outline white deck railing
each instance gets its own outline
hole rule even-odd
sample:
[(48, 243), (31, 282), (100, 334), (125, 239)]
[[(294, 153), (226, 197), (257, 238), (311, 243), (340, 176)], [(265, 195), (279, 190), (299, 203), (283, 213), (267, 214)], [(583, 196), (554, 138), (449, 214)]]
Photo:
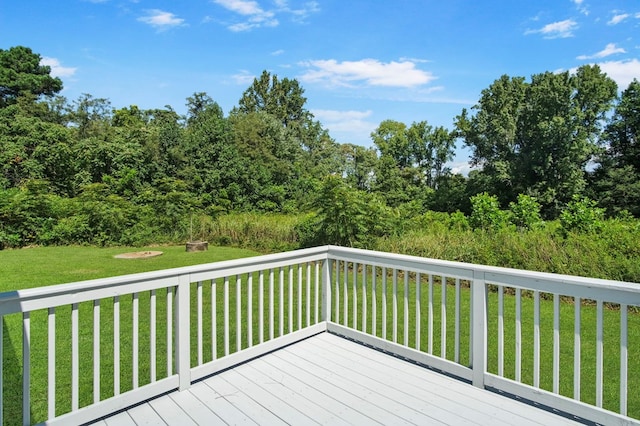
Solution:
[(640, 314), (640, 285), (635, 284), (499, 268), (329, 246), (258, 257), (0, 294), (0, 378), (0, 423), (81, 423), (95, 419), (170, 390), (188, 388), (192, 382), (282, 346), (328, 330), (437, 369), (482, 387), (503, 391), (602, 424), (625, 424), (640, 416)]

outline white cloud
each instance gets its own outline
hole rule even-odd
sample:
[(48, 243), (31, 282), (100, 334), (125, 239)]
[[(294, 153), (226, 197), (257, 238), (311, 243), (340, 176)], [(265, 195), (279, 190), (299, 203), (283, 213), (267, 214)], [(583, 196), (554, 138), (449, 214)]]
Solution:
[(327, 60), (314, 60), (299, 64), (309, 69), (301, 76), (301, 80), (308, 82), (317, 82), (335, 86), (349, 87), (359, 81), (371, 86), (402, 87), (410, 88), (426, 84), (436, 79), (432, 73), (418, 69), (414, 62), (408, 61), (384, 63), (374, 59), (365, 59), (357, 61), (347, 61), (339, 62), (334, 59)]
[(348, 143), (363, 144), (370, 139), (370, 135), (376, 128), (378, 124), (367, 120), (372, 114), (371, 110), (364, 111), (348, 110), (346, 111), (334, 110), (312, 109), (311, 112), (317, 120), (321, 122), (324, 128), (328, 129), (331, 134), (335, 138), (341, 143)]
[(616, 46), (615, 43), (608, 43), (603, 50), (592, 55), (581, 55), (576, 58), (581, 60), (601, 58), (620, 53), (626, 53), (625, 49)]
[(471, 166), (470, 162), (466, 161), (468, 162), (455, 162), (447, 163), (447, 166), (450, 167), (452, 173), (455, 174), (461, 174), (464, 176), (468, 176), (469, 172), (477, 168)]
[(305, 20), (311, 14), (319, 11), (318, 4), (314, 1), (307, 2), (300, 8), (296, 9), (290, 8), (286, 0), (275, 0), (275, 10), (270, 10), (264, 9), (257, 1), (251, 0), (213, 0), (213, 2), (238, 15), (244, 19), (238, 22), (226, 24), (228, 29), (234, 32), (241, 32), (263, 27), (274, 27), (280, 25), (276, 14), (288, 14), (292, 16), (294, 21), (300, 22)]
[(578, 28), (577, 22), (571, 19), (566, 19), (568, 20), (560, 21), (548, 24), (539, 29), (535, 30), (526, 30), (525, 35), (538, 33), (543, 35), (546, 39), (564, 38), (573, 37), (573, 31)]
[(40, 63), (41, 65), (48, 66), (52, 69), (50, 74), (54, 77), (70, 77), (74, 75), (77, 69), (78, 68), (72, 67), (66, 67), (62, 66), (59, 60), (55, 58), (47, 57), (42, 57)]
[(622, 14), (617, 14), (612, 17), (610, 21), (607, 22), (608, 25), (616, 25), (622, 22), (628, 18), (630, 17), (630, 15), (626, 13)]
[(604, 72), (617, 83), (620, 90), (625, 90), (634, 78), (640, 78), (640, 60), (636, 59), (630, 59), (632, 60), (620, 61), (610, 61), (598, 63), (600, 69)]
[(273, 56), (277, 56), (282, 55), (285, 51), (281, 49), (271, 52), (272, 57)]
[(253, 83), (255, 76), (248, 71), (246, 70), (240, 70), (240, 72), (236, 74), (232, 75), (232, 78), (236, 84), (241, 85), (249, 86), (252, 82)]
[(154, 9), (146, 11), (147, 15), (142, 17), (138, 18), (138, 21), (145, 23), (154, 27), (161, 31), (169, 28), (183, 25), (185, 21), (184, 19), (176, 17), (173, 13), (168, 12), (157, 9)]
[(260, 8), (257, 2), (249, 0), (214, 0), (215, 3), (221, 5), (227, 9), (245, 16), (250, 15), (258, 15), (265, 12)]
[(587, 7), (585, 6), (583, 6), (583, 0), (572, 0), (572, 1), (580, 12), (585, 15), (589, 15), (589, 11)]

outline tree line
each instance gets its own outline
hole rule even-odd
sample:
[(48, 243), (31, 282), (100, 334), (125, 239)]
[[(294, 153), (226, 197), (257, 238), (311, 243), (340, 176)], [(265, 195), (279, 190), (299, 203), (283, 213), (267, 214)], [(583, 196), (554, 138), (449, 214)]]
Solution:
[[(301, 225), (301, 234), (314, 241), (336, 241), (330, 230), (349, 234), (344, 243), (353, 243), (354, 235), (399, 233), (401, 218), (430, 211), (457, 212), (471, 217), (478, 194), (502, 209), (528, 202), (542, 219), (555, 219), (577, 202), (606, 210), (607, 215), (640, 215), (640, 156), (638, 152), (640, 85), (636, 79), (619, 95), (617, 85), (596, 66), (581, 66), (576, 72), (544, 73), (525, 78), (502, 76), (481, 93), (478, 103), (455, 118), (453, 129), (430, 125), (426, 120), (409, 124), (391, 120), (382, 121), (371, 135), (373, 148), (335, 141), (306, 108), (305, 92), (298, 81), (264, 71), (241, 95), (237, 106), (227, 113), (205, 92), (194, 93), (186, 99), (187, 114), (180, 115), (170, 106), (145, 110), (132, 105), (116, 109), (109, 100), (84, 94), (72, 102), (59, 95), (64, 85), (30, 48), (19, 46), (0, 51), (0, 248), (39, 244), (133, 244), (149, 240), (183, 238), (194, 216), (212, 218), (230, 211), (301, 214), (311, 212), (313, 217)], [(473, 171), (467, 176), (452, 173), (449, 165), (458, 142), (471, 148)], [(350, 230), (339, 224), (361, 217)]]

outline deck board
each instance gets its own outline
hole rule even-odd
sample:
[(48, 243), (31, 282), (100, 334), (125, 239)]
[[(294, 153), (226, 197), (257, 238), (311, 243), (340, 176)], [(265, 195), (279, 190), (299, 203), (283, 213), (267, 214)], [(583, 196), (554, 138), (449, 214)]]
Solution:
[(275, 351), (199, 382), (184, 392), (174, 392), (142, 404), (103, 420), (100, 424), (117, 425), (165, 424), (172, 425), (263, 424), (274, 425), (289, 424), (314, 425), (319, 424), (342, 425), (348, 424), (469, 425), (554, 425), (577, 424), (568, 419), (479, 388), (329, 333), (321, 334)]

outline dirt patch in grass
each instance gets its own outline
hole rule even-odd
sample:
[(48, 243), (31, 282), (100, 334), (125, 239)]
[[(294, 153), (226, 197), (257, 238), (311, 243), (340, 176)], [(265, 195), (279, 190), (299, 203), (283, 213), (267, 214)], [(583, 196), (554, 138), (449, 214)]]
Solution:
[(161, 251), (141, 251), (139, 252), (132, 252), (120, 254), (114, 256), (115, 258), (124, 259), (141, 259), (154, 257), (162, 255), (164, 253)]

